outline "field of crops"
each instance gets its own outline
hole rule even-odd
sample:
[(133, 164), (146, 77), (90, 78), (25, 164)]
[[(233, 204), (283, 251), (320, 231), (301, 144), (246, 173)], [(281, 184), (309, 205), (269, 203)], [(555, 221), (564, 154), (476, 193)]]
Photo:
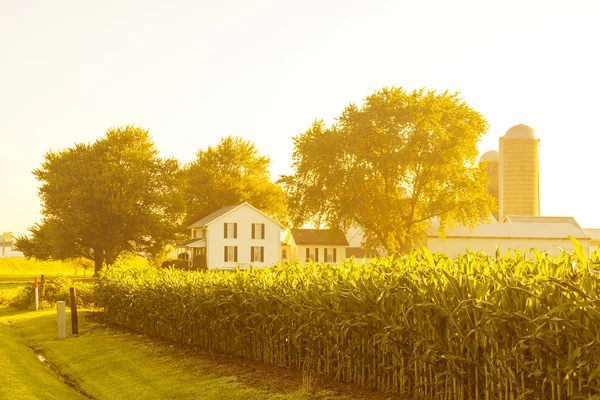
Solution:
[(367, 265), (289, 265), (261, 270), (255, 269), (233, 273), (189, 273), (171, 270), (112, 270), (100, 283), (98, 294), (108, 319), (136, 330), (234, 355), (321, 373), (340, 380), (421, 398), (436, 399), (552, 399), (589, 398), (600, 393), (600, 303), (598, 296), (600, 263), (595, 255), (588, 261), (580, 248), (577, 254), (564, 253), (555, 258), (534, 252), (532, 259), (516, 254), (509, 258), (470, 253), (453, 260), (443, 255), (420, 253), (398, 259), (383, 259)]

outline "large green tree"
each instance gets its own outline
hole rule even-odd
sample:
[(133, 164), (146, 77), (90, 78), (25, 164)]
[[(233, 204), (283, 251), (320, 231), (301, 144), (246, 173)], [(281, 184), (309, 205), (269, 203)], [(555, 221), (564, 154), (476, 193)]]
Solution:
[(287, 198), (281, 187), (270, 180), (270, 157), (259, 155), (258, 151), (252, 142), (238, 137), (224, 137), (216, 146), (210, 146), (205, 150), (199, 150), (195, 160), (186, 166), (185, 170), (186, 182), (184, 190), (187, 210), (186, 222), (190, 224), (224, 206), (247, 202), (269, 215), (285, 223), (287, 216)]
[(184, 205), (180, 191), (181, 171), (177, 160), (160, 158), (147, 130), (133, 126), (107, 129), (106, 135), (92, 144), (77, 144), (71, 148), (47, 153), (41, 167), (32, 172), (41, 183), (39, 194), (43, 205), (41, 222), (30, 229), (31, 235), (17, 239), (17, 246), (27, 256), (42, 259), (65, 259), (73, 257), (84, 257), (94, 261), (96, 275), (104, 264), (111, 265), (123, 253), (152, 255), (161, 251), (167, 241), (180, 226)]
[(356, 222), (364, 229), (366, 245), (371, 248), (384, 248), (390, 253), (407, 252), (435, 217), (439, 219), (441, 234), (449, 226), (456, 224), (476, 225), (487, 218), (494, 207), (493, 198), (487, 194), (485, 171), (476, 163), (478, 154), (477, 143), (487, 130), (488, 124), (482, 116), (467, 105), (457, 94), (420, 90), (408, 92), (398, 87), (382, 89), (367, 97), (361, 107), (351, 104), (347, 106), (335, 124), (328, 128), (319, 120), (307, 131), (294, 138), (293, 164), (295, 171), (293, 175), (283, 176), (280, 181), (290, 197), (290, 212), (295, 226), (308, 222), (344, 227)]

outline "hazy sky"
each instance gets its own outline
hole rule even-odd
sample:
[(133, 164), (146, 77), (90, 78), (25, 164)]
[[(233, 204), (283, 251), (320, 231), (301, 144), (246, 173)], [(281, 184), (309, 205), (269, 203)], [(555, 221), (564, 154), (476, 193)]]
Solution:
[(541, 140), (540, 157), (541, 215), (573, 215), (584, 227), (600, 227), (598, 165), (600, 145), (598, 122), (600, 102), (600, 5), (595, 1), (469, 1), (465, 0), (413, 1), (286, 0), (192, 1), (122, 0), (118, 1), (0, 0), (0, 230), (20, 234), (40, 218), (40, 204), (32, 171), (40, 165), (46, 152), (101, 138), (108, 127), (132, 123), (149, 129), (161, 154), (189, 162), (198, 150), (217, 143), (223, 135), (237, 135), (254, 141), (261, 153), (271, 156), (273, 177), (291, 172), (292, 137), (308, 129), (316, 118), (332, 122), (349, 102), (358, 102), (383, 86), (459, 91), (464, 100), (488, 119), (491, 129), (480, 145), (481, 152), (498, 148), (498, 137), (520, 122), (533, 127)]

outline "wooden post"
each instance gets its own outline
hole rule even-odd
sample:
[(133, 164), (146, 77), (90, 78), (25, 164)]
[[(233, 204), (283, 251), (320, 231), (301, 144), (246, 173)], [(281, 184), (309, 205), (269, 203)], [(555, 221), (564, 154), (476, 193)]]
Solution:
[(45, 297), (45, 293), (46, 283), (45, 274), (44, 276), (42, 273), (41, 278), (42, 293), (41, 296), (43, 300)]
[(78, 326), (77, 305), (75, 287), (70, 287), (70, 294), (71, 308), (72, 330), (72, 334), (77, 336), (78, 332)]
[(38, 279), (36, 276), (34, 279), (34, 284), (35, 302), (35, 310), (38, 311), (39, 309), (39, 294), (38, 283)]
[(65, 302), (63, 301), (59, 301), (57, 302), (58, 334), (58, 339), (62, 339), (66, 338), (66, 319)]

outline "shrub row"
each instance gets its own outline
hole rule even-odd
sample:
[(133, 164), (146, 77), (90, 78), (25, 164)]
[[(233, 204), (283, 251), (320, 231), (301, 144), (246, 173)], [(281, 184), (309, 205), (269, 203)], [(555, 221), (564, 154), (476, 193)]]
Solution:
[[(77, 298), (77, 303), (79, 307), (94, 308), (96, 301), (95, 285), (91, 283), (74, 282), (67, 277), (56, 277), (48, 278), (46, 282), (45, 292), (43, 294), (41, 287), (38, 288), (39, 308), (44, 309), (52, 308), (59, 301), (65, 301), (68, 307), (70, 304), (70, 287), (75, 287)], [(8, 304), (13, 307), (21, 309), (35, 309), (35, 297), (33, 284), (28, 284), (17, 291), (12, 297), (8, 299)]]
[(598, 295), (600, 264), (597, 259), (587, 260), (579, 249), (577, 255), (564, 253), (555, 258), (534, 251), (531, 259), (519, 254), (502, 257), (470, 253), (452, 260), (443, 255), (416, 252), (407, 257), (379, 260), (370, 264), (314, 265), (289, 265), (227, 273), (149, 269), (108, 271), (99, 283), (97, 296), (108, 320), (136, 330), (176, 341), (194, 344), (236, 356), (313, 371), (341, 380), (421, 398), (442, 399), (503, 399), (530, 398), (543, 399), (588, 398), (600, 392), (600, 302)]

